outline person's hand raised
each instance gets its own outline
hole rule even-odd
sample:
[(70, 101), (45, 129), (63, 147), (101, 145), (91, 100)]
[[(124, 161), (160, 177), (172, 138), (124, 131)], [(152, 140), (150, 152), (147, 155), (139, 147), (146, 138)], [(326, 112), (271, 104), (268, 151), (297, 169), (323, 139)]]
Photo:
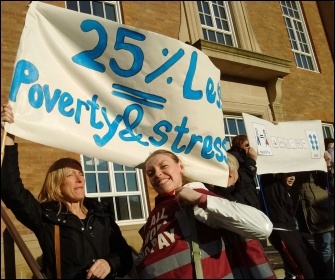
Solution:
[[(14, 123), (14, 115), (12, 111), (12, 107), (8, 104), (3, 104), (1, 107), (1, 127), (4, 128), (6, 122), (10, 123)], [(11, 134), (7, 133), (6, 136), (5, 141), (5, 145), (14, 145), (14, 142), (15, 136)]]
[(14, 114), (13, 114), (11, 106), (8, 104), (3, 104), (1, 107), (1, 127), (4, 128), (6, 122), (11, 123), (15, 122), (14, 121)]
[(324, 158), (327, 164), (327, 166), (330, 166), (331, 164), (331, 154), (327, 151), (325, 151), (324, 154)]
[(256, 151), (253, 147), (249, 147), (247, 154), (247, 156), (255, 160), (256, 161), (258, 156)]

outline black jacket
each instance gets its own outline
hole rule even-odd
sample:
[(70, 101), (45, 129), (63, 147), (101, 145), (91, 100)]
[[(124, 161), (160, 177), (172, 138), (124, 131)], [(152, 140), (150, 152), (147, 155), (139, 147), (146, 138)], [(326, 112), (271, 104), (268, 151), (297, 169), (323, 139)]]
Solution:
[(257, 208), (259, 210), (261, 210), (259, 199), (259, 197), (257, 191), (253, 186), (244, 184), (243, 180), (239, 178), (236, 183), (232, 186), (227, 187), (227, 188), (205, 184), (206, 187), (211, 191), (231, 201), (234, 201), (247, 205)]
[(274, 228), (280, 228), (290, 230), (296, 230), (296, 224), (294, 216), (295, 216), (295, 211), (294, 202), (289, 193), (288, 189), (278, 180), (274, 178), (272, 182), (263, 185), (263, 191), (267, 205), (268, 212), (268, 216), (272, 223)]
[(213, 192), (231, 201), (236, 201), (243, 204), (251, 206), (261, 211), (261, 204), (258, 189), (257, 191), (255, 179), (257, 169), (255, 160), (249, 157), (242, 158), (240, 154), (232, 152), (232, 150), (226, 151), (229, 152), (235, 156), (239, 162), (240, 166), (238, 172), (239, 177), (237, 181), (233, 186), (229, 186), (226, 188), (205, 184), (208, 189)]
[(86, 271), (93, 263), (96, 259), (105, 259), (110, 265), (112, 269), (111, 272), (105, 279), (110, 279), (116, 276), (120, 277), (124, 276), (131, 270), (133, 261), (131, 249), (124, 239), (118, 226), (114, 221), (112, 208), (105, 204), (90, 198), (85, 198), (84, 203), (88, 210), (86, 225), (75, 215), (68, 211), (64, 206), (58, 215), (58, 202), (39, 203), (29, 191), (23, 187), (18, 165), (18, 156), (17, 143), (13, 146), (6, 146), (4, 158), (1, 171), (1, 197), (6, 206), (12, 211), (17, 219), (28, 228), (34, 232), (39, 242), (43, 253), (42, 260), (42, 270), (48, 278), (56, 279), (54, 240), (54, 225), (58, 224), (60, 228), (61, 266), (62, 278), (67, 279), (86, 279)]

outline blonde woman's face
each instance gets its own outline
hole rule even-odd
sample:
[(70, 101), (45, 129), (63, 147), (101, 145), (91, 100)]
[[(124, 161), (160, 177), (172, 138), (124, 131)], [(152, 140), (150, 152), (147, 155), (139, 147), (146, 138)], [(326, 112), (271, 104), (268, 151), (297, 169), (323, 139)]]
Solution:
[(170, 156), (162, 154), (158, 154), (149, 159), (146, 164), (146, 173), (149, 179), (151, 184), (157, 193), (162, 195), (171, 193), (176, 189), (182, 186), (182, 174), (184, 171), (184, 167), (180, 162), (176, 163)]
[(62, 196), (66, 201), (71, 203), (80, 201), (84, 199), (85, 195), (85, 180), (84, 175), (81, 169), (77, 168), (72, 168), (68, 167), (70, 168), (66, 168), (66, 175), (65, 179), (61, 185), (60, 188), (61, 194)]

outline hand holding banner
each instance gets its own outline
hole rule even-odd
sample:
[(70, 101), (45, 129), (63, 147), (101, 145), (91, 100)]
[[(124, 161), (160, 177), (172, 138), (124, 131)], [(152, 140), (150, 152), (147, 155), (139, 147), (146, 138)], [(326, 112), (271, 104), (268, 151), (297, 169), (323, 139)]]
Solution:
[(129, 166), (137, 166), (144, 161), (151, 152), (161, 148), (170, 150), (179, 155), (186, 165), (190, 178), (217, 185), (226, 186), (228, 175), (220, 85), (220, 71), (216, 68), (205, 54), (191, 46), (174, 39), (151, 32), (138, 29), (98, 17), (61, 8), (39, 2), (32, 1), (29, 8), (17, 55), (9, 99), (15, 116), (15, 124), (6, 125), (7, 131), (20, 137), (46, 145)]

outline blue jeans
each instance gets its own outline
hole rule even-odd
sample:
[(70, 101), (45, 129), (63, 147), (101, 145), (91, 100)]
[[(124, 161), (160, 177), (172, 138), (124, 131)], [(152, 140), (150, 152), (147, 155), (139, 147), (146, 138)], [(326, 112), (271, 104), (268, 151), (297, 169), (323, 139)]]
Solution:
[(318, 233), (313, 235), (316, 250), (319, 258), (323, 267), (324, 275), (323, 279), (334, 279), (334, 271), (333, 260), (331, 244), (331, 232), (326, 232), (324, 233)]

